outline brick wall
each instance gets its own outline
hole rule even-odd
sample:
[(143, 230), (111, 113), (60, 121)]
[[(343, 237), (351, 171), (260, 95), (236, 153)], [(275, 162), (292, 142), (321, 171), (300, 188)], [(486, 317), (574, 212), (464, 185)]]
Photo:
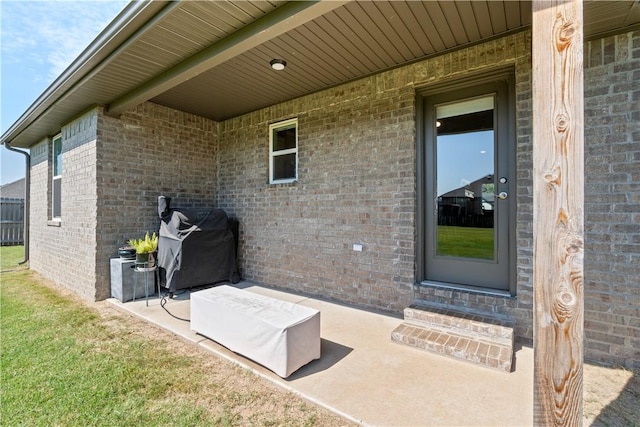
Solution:
[[(282, 287), (370, 307), (398, 312), (413, 301), (415, 292), (419, 297), (434, 298), (436, 293), (441, 301), (460, 303), (459, 295), (421, 287), (415, 288), (416, 137), (415, 88), (445, 78), (511, 63), (517, 70), (519, 98), (519, 120), (526, 122), (530, 116), (530, 103), (525, 99), (530, 87), (529, 36), (522, 33), (383, 73), (252, 113), (220, 124), (220, 141), (218, 205), (239, 218), (242, 228), (240, 254), (244, 277), (268, 285)], [(292, 117), (299, 117), (299, 181), (286, 185), (268, 185), (268, 124)], [(518, 288), (524, 297), (517, 299), (495, 299), (471, 296), (479, 303), (509, 311), (523, 320), (521, 334), (531, 336), (531, 262), (518, 275)], [(523, 247), (520, 257), (526, 257), (531, 248), (530, 215), (530, 175), (521, 174), (522, 205), (518, 224)], [(518, 150), (530, 150), (530, 137), (518, 135)], [(531, 155), (519, 156), (520, 167), (530, 169)], [(353, 252), (352, 243), (364, 243), (364, 252)]]
[[(258, 282), (382, 309), (399, 310), (414, 297), (408, 289), (414, 284), (415, 164), (413, 141), (415, 129), (413, 105), (414, 88), (445, 78), (511, 63), (515, 68), (517, 136), (516, 145), (517, 181), (517, 297), (507, 298), (420, 286), (414, 288), (416, 298), (510, 314), (517, 319), (516, 334), (527, 342), (532, 339), (533, 290), (532, 285), (532, 214), (531, 75), (530, 34), (525, 32), (430, 59), (224, 122), (220, 125), (219, 205), (239, 217), (242, 225), (241, 260), (244, 276)], [(637, 266), (640, 259), (640, 124), (640, 39), (638, 31), (586, 43), (585, 48), (586, 159), (585, 344), (586, 358), (635, 367), (640, 359), (640, 270)], [(299, 117), (300, 180), (294, 185), (268, 186), (268, 123), (292, 117)], [(352, 252), (352, 243), (364, 242), (364, 253)]]
[(49, 139), (45, 139), (30, 148), (31, 161), (29, 197), (30, 199), (29, 221), (30, 255), (29, 265), (31, 269), (42, 272), (51, 264), (53, 255), (48, 250), (45, 244), (49, 230), (47, 224), (50, 214), (50, 184), (51, 180), (50, 171), (51, 144)]
[(585, 46), (585, 135), (586, 143), (585, 222), (586, 235), (585, 256), (585, 345), (587, 358), (630, 367), (640, 367), (640, 31), (628, 33), (588, 42)]
[[(411, 300), (414, 271), (415, 135), (413, 92), (411, 86), (384, 90), (390, 75), (365, 79), (221, 123), (218, 174), (218, 205), (239, 219), (241, 228), (240, 261), (243, 277), (264, 284), (377, 308), (398, 310)], [(292, 184), (268, 185), (268, 124), (292, 117), (298, 117), (299, 157), (298, 181)], [(363, 243), (362, 253), (351, 250), (354, 243)]]
[(62, 175), (61, 198), (61, 222), (50, 221), (51, 214), (52, 152), (50, 139), (42, 141), (32, 148), (30, 235), (30, 268), (37, 271), (45, 277), (76, 292), (87, 299), (95, 298), (96, 204), (96, 181), (95, 176), (97, 115), (94, 111), (85, 114), (62, 128)]
[(90, 300), (100, 300), (110, 296), (109, 258), (117, 256), (117, 248), (130, 238), (142, 236), (145, 232), (158, 230), (157, 197), (162, 194), (172, 197), (175, 205), (197, 207), (214, 205), (216, 165), (215, 122), (189, 114), (146, 103), (124, 114), (118, 119), (105, 116), (101, 109), (95, 109), (63, 127), (62, 219), (60, 223), (51, 220), (51, 175), (52, 157), (50, 140), (43, 141), (32, 147), (31, 194), (31, 232), (30, 267), (44, 276)]
[(133, 237), (142, 237), (146, 231), (152, 232), (159, 230), (159, 220), (157, 210), (157, 196), (162, 195), (173, 197), (172, 206), (195, 207), (206, 207), (215, 205), (216, 153), (215, 135), (216, 123), (210, 120), (150, 103), (144, 103), (117, 118), (108, 117), (98, 110), (97, 182), (98, 195), (95, 263), (96, 267), (96, 299), (103, 299), (109, 296), (109, 259), (117, 255), (117, 248)]
[[(61, 227), (46, 226), (50, 211), (50, 140), (33, 146), (31, 180), (31, 268), (91, 299), (103, 299), (109, 292), (108, 260), (126, 239), (157, 229), (156, 199), (161, 194), (173, 197), (175, 206), (218, 206), (241, 221), (240, 261), (243, 277), (256, 282), (397, 313), (416, 298), (507, 313), (517, 319), (516, 335), (529, 341), (532, 337), (532, 211), (531, 78), (530, 33), (523, 32), (399, 68), (219, 123), (145, 102), (117, 119), (105, 116), (99, 108), (63, 128), (63, 217)], [(432, 82), (511, 64), (515, 71), (516, 108), (517, 216), (517, 297), (505, 298), (415, 285), (416, 230), (415, 90)], [(640, 358), (640, 270), (640, 168), (640, 32), (635, 32), (589, 42), (585, 45), (586, 229), (585, 274), (585, 329), (587, 358), (636, 367)], [(299, 180), (294, 184), (268, 185), (268, 125), (295, 116), (299, 122)], [(69, 240), (82, 252), (65, 253)], [(363, 243), (363, 252), (352, 251), (353, 243)]]

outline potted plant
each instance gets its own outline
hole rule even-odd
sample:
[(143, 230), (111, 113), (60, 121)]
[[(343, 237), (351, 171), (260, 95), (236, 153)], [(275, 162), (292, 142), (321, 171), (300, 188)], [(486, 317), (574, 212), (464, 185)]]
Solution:
[(127, 242), (125, 245), (118, 248), (118, 254), (121, 259), (126, 260), (132, 260), (136, 258), (136, 250)]
[(136, 250), (136, 264), (146, 264), (147, 268), (155, 267), (155, 252), (157, 251), (158, 241), (158, 237), (155, 232), (150, 236), (147, 231), (144, 238), (138, 239), (130, 239), (128, 244)]

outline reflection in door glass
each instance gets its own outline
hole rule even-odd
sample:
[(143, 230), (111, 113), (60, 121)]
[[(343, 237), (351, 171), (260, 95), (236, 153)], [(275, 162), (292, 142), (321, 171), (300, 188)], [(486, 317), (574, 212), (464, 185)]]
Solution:
[(494, 219), (495, 215), (494, 148), (494, 98), (490, 96), (436, 107), (437, 139), (436, 143), (437, 215), (436, 252), (438, 256), (445, 256), (484, 259), (494, 259)]

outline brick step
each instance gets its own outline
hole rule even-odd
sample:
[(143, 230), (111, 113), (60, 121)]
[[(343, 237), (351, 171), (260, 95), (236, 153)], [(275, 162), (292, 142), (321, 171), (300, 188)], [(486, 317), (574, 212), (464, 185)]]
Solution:
[(404, 309), (404, 322), (391, 333), (393, 341), (422, 349), (432, 352), (468, 361), (506, 372), (510, 372), (512, 363), (514, 338), (514, 322), (505, 316), (490, 314), (459, 307), (454, 308), (426, 302), (417, 302)]
[(513, 345), (505, 344), (488, 340), (483, 336), (475, 336), (467, 334), (458, 334), (452, 331), (438, 330), (404, 322), (393, 331), (391, 337), (393, 341), (454, 358), (471, 362), (509, 373), (511, 369), (513, 356)]
[(417, 302), (404, 309), (404, 319), (406, 323), (444, 331), (450, 331), (454, 334), (483, 337), (490, 342), (494, 342), (513, 346), (514, 336), (514, 322), (505, 316), (484, 313), (460, 307), (443, 306), (424, 302)]

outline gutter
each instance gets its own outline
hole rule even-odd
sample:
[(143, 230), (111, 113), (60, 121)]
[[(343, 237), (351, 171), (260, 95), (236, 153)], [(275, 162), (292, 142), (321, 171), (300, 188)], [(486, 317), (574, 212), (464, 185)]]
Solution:
[(23, 221), (24, 221), (24, 259), (18, 263), (20, 265), (25, 264), (29, 259), (29, 232), (30, 200), (30, 168), (31, 162), (30, 155), (28, 152), (11, 147), (10, 142), (4, 142), (5, 147), (9, 150), (24, 155), (25, 157), (25, 197)]

